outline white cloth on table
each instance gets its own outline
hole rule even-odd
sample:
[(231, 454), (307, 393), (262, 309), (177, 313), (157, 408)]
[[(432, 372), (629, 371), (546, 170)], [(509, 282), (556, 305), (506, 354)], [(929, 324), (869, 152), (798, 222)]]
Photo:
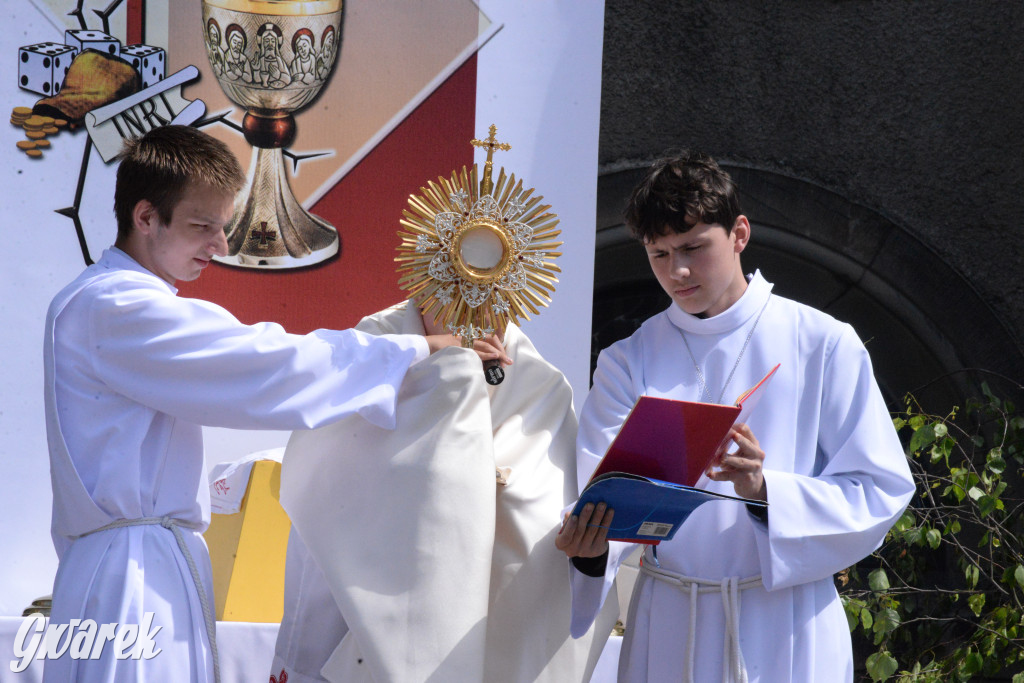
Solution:
[[(399, 394), (397, 428), (389, 433), (349, 420), (291, 437), (282, 471), (282, 501), (294, 524), (289, 546), (285, 610), (272, 673), (293, 683), (328, 680), (385, 682), (460, 681), (569, 683), (589, 678), (618, 611), (610, 605), (581, 641), (569, 638), (569, 596), (564, 586), (564, 555), (553, 546), (564, 506), (576, 497), (574, 438), (576, 425), (569, 386), (561, 372), (545, 362), (518, 327), (508, 327), (504, 344), (513, 361), (501, 386), (486, 385), (478, 357), (464, 349), (449, 349), (412, 368)], [(365, 319), (358, 327), (366, 331), (424, 333), (418, 311), (403, 304)], [(508, 468), (507, 485), (495, 485), (495, 467)]]
[[(660, 544), (657, 555), (661, 567), (673, 573), (717, 583), (725, 579), (761, 576), (763, 584), (740, 592), (739, 640), (748, 681), (839, 681), (852, 679), (852, 655), (848, 625), (831, 576), (873, 551), (910, 500), (914, 487), (906, 460), (872, 373), (869, 355), (851, 327), (817, 310), (771, 294), (771, 285), (757, 273), (738, 302), (720, 315), (705, 319), (690, 316), (674, 305), (645, 322), (635, 334), (601, 352), (592, 390), (582, 410), (578, 444), (579, 481), (586, 482), (639, 395), (701, 401), (701, 387), (682, 335), (686, 337), (712, 395), (717, 395), (732, 370), (759, 311), (765, 310), (725, 396), (733, 398), (758, 382), (774, 364), (782, 364), (748, 423), (766, 455), (763, 469), (769, 501), (767, 523), (757, 520), (740, 502), (712, 502), (697, 508), (671, 541)], [(690, 633), (690, 591), (641, 573), (634, 591), (620, 663), (621, 682), (680, 680), (691, 669), (695, 681), (721, 681), (728, 623), (719, 591), (697, 595), (699, 626)], [(569, 566), (573, 597), (573, 633), (583, 633), (607, 595), (621, 558), (632, 546), (612, 542), (605, 579), (588, 577)], [(729, 482), (708, 482), (708, 489), (734, 494)], [(689, 638), (694, 638), (695, 662), (686, 661)]]
[(409, 365), (429, 355), (425, 340), (413, 336), (380, 338), (353, 331), (319, 330), (304, 336), (288, 334), (277, 324), (244, 325), (222, 308), (208, 302), (175, 296), (177, 290), (113, 247), (54, 298), (48, 313), (44, 343), (45, 399), (53, 494), (52, 535), (60, 562), (54, 586), (52, 623), (66, 623), (74, 617), (99, 623), (140, 624), (145, 613), (154, 612), (155, 643), (163, 652), (151, 660), (115, 662), (110, 647), (99, 661), (75, 660), (68, 657), (46, 662), (46, 681), (132, 681), (140, 679), (206, 682), (212, 680), (213, 668), (200, 600), (187, 563), (170, 530), (159, 525), (129, 526), (90, 533), (118, 520), (165, 517), (176, 520), (212, 604), (212, 580), (207, 548), (201, 534), (209, 524), (209, 493), (200, 425), (255, 429), (295, 429), (316, 427), (354, 413), (385, 429), (394, 425), (394, 400)]

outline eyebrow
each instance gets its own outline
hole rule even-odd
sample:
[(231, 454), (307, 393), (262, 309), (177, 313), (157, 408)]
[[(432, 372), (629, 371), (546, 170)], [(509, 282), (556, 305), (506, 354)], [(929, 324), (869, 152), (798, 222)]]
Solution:
[(648, 252), (665, 252), (678, 250), (700, 245), (707, 241), (701, 237), (694, 237), (696, 238), (689, 239), (676, 246), (666, 247), (659, 246), (649, 243), (644, 245)]

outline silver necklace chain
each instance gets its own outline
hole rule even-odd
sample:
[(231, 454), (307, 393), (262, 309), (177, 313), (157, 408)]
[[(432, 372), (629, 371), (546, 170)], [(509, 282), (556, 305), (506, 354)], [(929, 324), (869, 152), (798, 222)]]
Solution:
[[(753, 325), (748, 333), (734, 364), (722, 388), (720, 395), (715, 403), (720, 404), (747, 348), (760, 319), (770, 300), (771, 294), (769, 296), (760, 310)], [(712, 402), (704, 375), (696, 360), (684, 331), (680, 328), (678, 328), (695, 369), (701, 388), (701, 397), (708, 402)]]

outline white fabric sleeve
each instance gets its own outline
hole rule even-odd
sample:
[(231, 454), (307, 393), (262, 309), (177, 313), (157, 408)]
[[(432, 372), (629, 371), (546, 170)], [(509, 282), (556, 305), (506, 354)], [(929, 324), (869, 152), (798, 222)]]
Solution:
[(289, 334), (277, 323), (242, 324), (223, 308), (205, 301), (171, 296), (141, 278), (115, 280), (91, 299), (88, 314), (90, 356), (95, 374), (114, 390), (150, 408), (198, 424), (233, 428), (290, 430), (317, 427), (354, 412), (381, 428), (394, 428), (395, 395), (409, 365), (430, 353), (423, 338), (410, 335), (371, 336), (354, 330), (318, 330), (306, 335)]
[(765, 469), (769, 506), (768, 525), (753, 524), (766, 589), (773, 590), (823, 579), (871, 554), (909, 502), (914, 492), (914, 483), (900, 442), (873, 375), (869, 355), (851, 327), (846, 325), (825, 360), (818, 431), (818, 459), (820, 471), (814, 476)]
[[(640, 338), (636, 337), (608, 348), (600, 353), (593, 380), (593, 385), (582, 408), (577, 439), (577, 467), (579, 487), (584, 487), (621, 427), (636, 401), (635, 392), (625, 353), (627, 346)], [(590, 577), (578, 571), (568, 559), (572, 604), (571, 634), (575, 639), (584, 635), (596, 618), (611, 590), (619, 567), (635, 545), (621, 542), (609, 542), (609, 555), (604, 577)]]

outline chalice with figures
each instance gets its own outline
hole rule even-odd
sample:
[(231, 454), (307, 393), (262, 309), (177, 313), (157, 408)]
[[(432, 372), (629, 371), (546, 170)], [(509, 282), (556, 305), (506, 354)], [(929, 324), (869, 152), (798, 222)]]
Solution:
[(317, 96), (333, 69), (340, 37), (343, 0), (202, 0), (205, 43), (213, 72), (226, 96), (246, 110), (242, 125), (245, 139), (257, 150), (244, 200), (240, 203), (230, 224), (225, 229), (230, 253), (217, 261), (234, 266), (274, 269), (302, 267), (321, 262), (337, 254), (341, 245), (337, 230), (326, 221), (307, 212), (296, 199), (290, 187), (282, 151), (293, 142), (297, 128), (293, 114), (310, 103)]

